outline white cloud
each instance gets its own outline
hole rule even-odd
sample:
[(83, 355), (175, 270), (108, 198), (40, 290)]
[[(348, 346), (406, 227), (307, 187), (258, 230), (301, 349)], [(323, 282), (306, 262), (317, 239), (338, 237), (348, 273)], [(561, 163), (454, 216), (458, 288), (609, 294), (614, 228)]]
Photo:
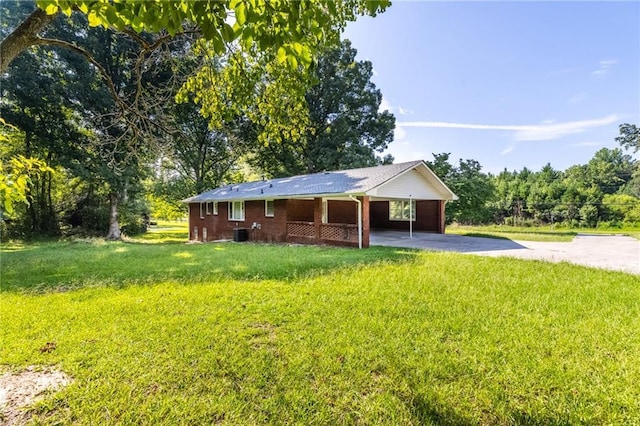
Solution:
[(372, 75), (375, 77), (379, 75), (379, 74), (375, 68), (372, 68)]
[(390, 101), (383, 95), (381, 102), (378, 109), (379, 112), (388, 111), (391, 113), (396, 113), (400, 115), (413, 114), (413, 111), (409, 109), (400, 106), (396, 107), (392, 105)]
[(514, 146), (512, 144), (501, 151), (500, 154), (503, 155), (507, 154), (513, 151), (514, 150)]
[(618, 115), (613, 114), (608, 116), (596, 119), (576, 121), (560, 123), (555, 123), (548, 121), (546, 123), (531, 125), (504, 125), (461, 123), (421, 121), (407, 122), (400, 122), (396, 123), (397, 126), (410, 127), (437, 128), (468, 129), (477, 130), (497, 130), (510, 131), (514, 132), (513, 139), (517, 141), (551, 140), (560, 138), (567, 135), (581, 133), (591, 128), (604, 126), (619, 121)]
[(394, 131), (394, 141), (398, 141), (403, 140), (406, 136), (406, 131), (400, 126), (396, 125)]
[(523, 126), (523, 129), (517, 131), (514, 136), (515, 140), (527, 141), (542, 140), (551, 140), (560, 138), (572, 134), (582, 133), (591, 128), (605, 126), (619, 121), (618, 116), (614, 114), (608, 116), (596, 119), (569, 122), (550, 124), (544, 124), (536, 126)]
[(591, 73), (592, 76), (599, 77), (606, 75), (609, 71), (611, 69), (618, 63), (618, 60), (614, 59), (605, 59), (607, 60), (603, 60), (599, 61), (599, 67)]
[(392, 107), (388, 100), (383, 96), (381, 102), (379, 106), (378, 111), (381, 112), (387, 111), (392, 112)]

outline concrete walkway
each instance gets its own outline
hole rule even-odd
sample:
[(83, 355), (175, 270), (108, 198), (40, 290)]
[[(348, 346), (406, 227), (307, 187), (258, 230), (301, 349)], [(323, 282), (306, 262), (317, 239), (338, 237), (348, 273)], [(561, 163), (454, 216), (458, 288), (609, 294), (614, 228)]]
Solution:
[(576, 264), (640, 274), (640, 240), (625, 236), (611, 235), (579, 234), (570, 242), (541, 242), (517, 241), (502, 239), (471, 237), (449, 234), (414, 233), (413, 240), (409, 238), (408, 232), (390, 231), (372, 231), (370, 235), (370, 245), (376, 245), (444, 251), (450, 251), (487, 256), (504, 256), (528, 259), (535, 259), (556, 262), (565, 261)]

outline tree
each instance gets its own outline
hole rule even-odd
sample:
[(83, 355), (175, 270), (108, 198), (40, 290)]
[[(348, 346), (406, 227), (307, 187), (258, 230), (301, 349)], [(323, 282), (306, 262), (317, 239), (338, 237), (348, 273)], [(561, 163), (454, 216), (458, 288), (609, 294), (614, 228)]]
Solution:
[(594, 185), (596, 185), (603, 194), (612, 194), (617, 192), (627, 182), (631, 179), (634, 169), (634, 160), (630, 155), (624, 154), (622, 150), (617, 148), (611, 150), (606, 148), (602, 148), (594, 154), (594, 156), (587, 164), (587, 179)]
[(142, 2), (136, 1), (109, 2), (85, 0), (37, 0), (38, 8), (0, 43), (0, 72), (4, 71), (12, 60), (27, 48), (34, 45), (48, 44), (52, 41), (40, 38), (40, 32), (53, 21), (53, 16), (62, 12), (68, 16), (75, 10), (87, 15), (89, 25), (108, 27), (121, 31), (150, 32), (157, 33), (165, 31), (172, 36), (183, 31), (185, 22), (197, 26), (205, 39), (211, 41), (217, 54), (223, 54), (232, 42), (237, 41), (248, 49), (255, 46), (262, 50), (272, 50), (277, 56), (280, 63), (286, 63), (295, 68), (298, 63), (310, 64), (316, 46), (329, 40), (335, 41), (347, 22), (354, 20), (357, 15), (368, 14), (373, 16), (382, 11), (391, 3), (387, 0), (351, 0), (340, 2), (333, 0), (319, 0), (311, 2), (303, 2), (295, 0), (253, 0), (197, 1), (183, 0), (168, 2), (159, 0)]
[[(91, 205), (98, 209), (101, 203), (89, 199), (100, 195), (110, 200), (111, 215), (109, 237), (119, 238), (118, 203), (129, 200), (132, 206), (139, 203), (130, 197), (139, 190), (142, 173), (156, 129), (145, 117), (161, 117), (158, 105), (166, 104), (166, 99), (158, 100), (156, 87), (171, 79), (159, 50), (153, 50), (151, 56), (145, 45), (156, 44), (155, 38), (147, 34), (131, 36), (100, 28), (83, 29), (88, 25), (82, 14), (75, 14), (69, 19), (58, 18), (47, 29), (45, 36), (68, 40), (75, 49), (54, 47), (53, 51), (34, 50), (23, 54), (12, 63), (7, 72), (2, 87), (3, 93), (2, 114), (24, 132), (24, 155), (37, 155), (53, 166), (62, 168), (72, 177), (82, 177), (87, 195), (66, 204), (79, 206), (68, 213), (76, 224), (83, 222), (105, 230), (106, 222), (96, 223), (97, 216), (90, 211), (90, 220), (82, 221), (82, 216)], [(59, 210), (51, 196), (54, 185), (50, 174), (44, 174), (40, 185), (33, 185), (29, 209), (32, 233), (57, 227)], [(121, 114), (117, 107), (118, 102), (135, 105), (136, 114)], [(16, 9), (24, 9), (34, 6), (24, 3), (13, 3), (3, 10), (4, 17)], [(92, 52), (90, 62), (86, 55), (88, 50)]]
[(446, 213), (448, 223), (454, 222), (469, 224), (486, 223), (492, 219), (492, 212), (488, 205), (493, 200), (494, 188), (493, 183), (488, 175), (481, 172), (482, 166), (475, 160), (459, 160), (458, 168), (448, 162), (450, 153), (442, 153), (440, 154), (433, 154), (434, 158), (433, 162), (426, 161), (428, 165), (459, 198), (448, 206)]
[[(258, 139), (265, 144), (277, 142), (284, 139), (299, 140), (306, 110), (303, 97), (309, 82), (307, 72), (319, 47), (335, 45), (346, 23), (363, 14), (376, 15), (390, 4), (388, 0), (322, 0), (311, 2), (292, 0), (256, 0), (148, 1), (99, 2), (83, 0), (37, 0), (39, 8), (0, 43), (0, 71), (4, 70), (15, 57), (29, 46), (50, 45), (67, 48), (83, 55), (101, 74), (110, 89), (120, 115), (128, 118), (128, 123), (146, 127), (150, 125), (160, 126), (158, 121), (140, 112), (138, 102), (127, 102), (110, 81), (109, 73), (93, 56), (92, 52), (62, 38), (40, 36), (41, 32), (52, 22), (51, 16), (62, 13), (71, 16), (74, 11), (87, 15), (89, 26), (104, 26), (124, 32), (142, 44), (141, 56), (149, 56), (163, 43), (179, 34), (197, 34), (205, 41), (192, 45), (205, 61), (186, 82), (179, 100), (192, 99), (201, 106), (201, 113), (208, 118), (212, 128), (220, 129), (224, 122), (242, 111), (259, 127)], [(145, 31), (159, 35), (153, 43), (136, 34)], [(225, 63), (221, 71), (212, 66), (220, 59)], [(136, 72), (140, 76), (143, 62), (136, 62)], [(142, 98), (139, 94), (132, 98), (138, 100)]]
[(255, 147), (257, 136), (253, 124), (243, 117), (239, 117), (227, 123), (220, 129), (211, 129), (209, 123), (199, 112), (200, 106), (192, 102), (176, 105), (172, 110), (172, 126), (175, 130), (172, 136), (169, 151), (160, 163), (156, 173), (155, 195), (165, 201), (180, 200), (192, 195), (202, 192), (234, 180), (230, 173), (236, 169), (238, 161)]
[[(60, 206), (54, 194), (55, 186), (53, 170), (71, 164), (80, 154), (79, 143), (84, 137), (79, 128), (79, 118), (74, 112), (74, 104), (77, 100), (67, 81), (66, 69), (59, 57), (51, 52), (45, 54), (35, 51), (29, 51), (15, 60), (4, 76), (1, 87), (0, 113), (7, 122), (18, 128), (19, 138), (13, 137), (12, 151), (4, 153), (8, 157), (17, 158), (21, 155), (30, 158), (36, 158), (50, 166), (47, 171), (31, 177), (27, 196), (30, 202), (25, 206), (27, 215), (19, 215), (14, 224), (26, 232), (44, 234), (57, 234)], [(9, 25), (19, 20), (26, 13), (33, 9), (33, 4), (15, 2), (4, 5), (1, 11), (2, 22)], [(63, 21), (56, 24), (63, 25)]]
[(616, 140), (623, 148), (631, 150), (632, 149), (634, 153), (640, 151), (640, 128), (635, 125), (624, 123), (619, 126), (620, 136), (617, 137)]
[(316, 82), (306, 92), (304, 100), (308, 108), (308, 118), (302, 134), (298, 140), (287, 138), (280, 143), (272, 143), (260, 148), (254, 162), (259, 168), (274, 176), (290, 175), (371, 166), (392, 161), (391, 157), (383, 159), (379, 156), (393, 139), (395, 119), (388, 111), (379, 111), (382, 95), (372, 82), (373, 69), (370, 61), (356, 61), (356, 51), (346, 39), (337, 47), (328, 49), (319, 56), (318, 63), (314, 70), (313, 77)]
[(632, 224), (636, 224), (640, 223), (640, 198), (624, 194), (606, 194), (603, 199), (603, 206), (608, 216), (607, 219), (616, 222), (624, 222)]

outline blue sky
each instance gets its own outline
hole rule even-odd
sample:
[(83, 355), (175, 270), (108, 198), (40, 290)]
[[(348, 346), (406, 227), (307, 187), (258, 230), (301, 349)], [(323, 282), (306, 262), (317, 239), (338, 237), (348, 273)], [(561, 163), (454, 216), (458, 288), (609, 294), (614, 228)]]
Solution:
[(640, 2), (414, 2), (396, 1), (386, 12), (374, 18), (362, 18), (349, 25), (344, 35), (358, 51), (358, 59), (372, 61), (374, 69), (374, 81), (384, 96), (382, 107), (394, 113), (397, 124), (395, 139), (388, 150), (398, 162), (416, 159), (432, 159), (432, 153), (449, 152), (454, 163), (460, 158), (478, 160), (486, 172), (527, 168), (538, 170), (548, 162), (561, 171), (574, 164), (585, 164), (599, 148), (617, 148), (618, 125), (624, 122), (640, 124)]

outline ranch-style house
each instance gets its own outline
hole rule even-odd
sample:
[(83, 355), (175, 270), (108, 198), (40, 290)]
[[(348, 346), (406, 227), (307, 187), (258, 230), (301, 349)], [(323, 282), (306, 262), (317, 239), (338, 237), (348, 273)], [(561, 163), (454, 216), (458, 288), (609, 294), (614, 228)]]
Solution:
[(456, 200), (457, 196), (431, 171), (423, 160), (402, 163), (347, 170), (327, 172), (227, 185), (214, 189), (184, 200), (189, 206), (189, 240), (203, 242), (228, 239), (270, 242), (337, 245), (368, 248), (371, 230), (384, 229), (445, 233), (445, 206), (447, 201)]

